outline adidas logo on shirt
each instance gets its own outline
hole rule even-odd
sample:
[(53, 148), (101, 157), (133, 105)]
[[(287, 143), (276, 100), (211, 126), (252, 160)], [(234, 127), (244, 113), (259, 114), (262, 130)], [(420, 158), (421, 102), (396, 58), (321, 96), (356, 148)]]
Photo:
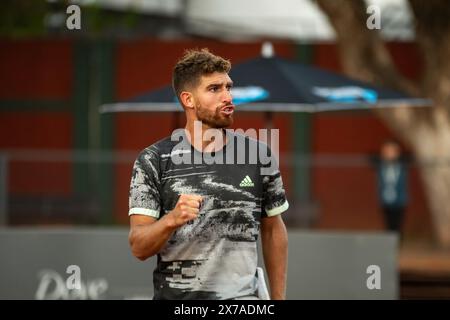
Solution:
[(239, 186), (242, 187), (253, 187), (254, 185), (254, 184), (248, 175), (241, 181)]

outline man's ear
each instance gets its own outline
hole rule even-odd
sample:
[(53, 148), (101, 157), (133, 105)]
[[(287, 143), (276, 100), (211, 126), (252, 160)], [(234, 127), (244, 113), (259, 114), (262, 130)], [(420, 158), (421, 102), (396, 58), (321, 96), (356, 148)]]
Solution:
[(180, 93), (180, 100), (182, 104), (183, 105), (187, 108), (192, 109), (194, 108), (194, 100), (191, 92), (183, 91)]

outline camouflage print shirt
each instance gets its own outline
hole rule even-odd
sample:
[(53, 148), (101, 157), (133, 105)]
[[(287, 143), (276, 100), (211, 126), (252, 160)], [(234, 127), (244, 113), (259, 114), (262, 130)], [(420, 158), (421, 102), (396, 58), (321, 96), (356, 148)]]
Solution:
[(180, 140), (174, 141), (169, 137), (159, 141), (142, 151), (134, 163), (129, 196), (129, 214), (143, 214), (159, 219), (175, 207), (180, 194), (194, 194), (203, 196), (203, 202), (198, 217), (176, 230), (157, 256), (157, 265), (153, 276), (155, 299), (230, 299), (257, 294), (256, 270), (257, 264), (257, 243), (261, 219), (280, 214), (289, 208), (279, 169), (275, 158), (266, 144), (240, 134), (226, 130), (228, 141), (222, 149), (214, 153), (201, 153), (190, 144), (184, 134), (180, 134)]

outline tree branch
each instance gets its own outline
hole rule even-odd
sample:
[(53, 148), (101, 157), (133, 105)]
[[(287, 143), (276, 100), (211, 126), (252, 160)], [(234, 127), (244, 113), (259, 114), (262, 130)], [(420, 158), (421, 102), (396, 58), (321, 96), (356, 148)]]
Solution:
[(367, 18), (365, 2), (361, 0), (316, 0), (321, 8), (327, 15), (337, 34), (341, 59), (345, 72), (351, 76), (361, 80), (384, 85), (416, 96), (420, 94), (417, 85), (402, 76), (397, 70), (377, 30), (369, 30), (366, 25)]
[(415, 16), (416, 28), (416, 38), (418, 43), (422, 50), (425, 64), (424, 69), (424, 78), (423, 89), (425, 93), (435, 101), (437, 107), (446, 109), (447, 117), (450, 113), (450, 65), (449, 61), (450, 53), (450, 7), (447, 0), (430, 0), (425, 2), (418, 0), (409, 0), (411, 8)]
[[(341, 60), (344, 71), (350, 76), (360, 80), (379, 84), (402, 91), (414, 96), (420, 95), (420, 90), (418, 86), (411, 81), (402, 76), (397, 70), (394, 63), (377, 30), (368, 30), (366, 23), (368, 16), (366, 12), (366, 3), (362, 0), (316, 0), (319, 6), (328, 17), (336, 32)], [(400, 108), (376, 109), (376, 114), (394, 131), (406, 142), (411, 142), (411, 134), (414, 125), (417, 125), (414, 112), (411, 108)]]

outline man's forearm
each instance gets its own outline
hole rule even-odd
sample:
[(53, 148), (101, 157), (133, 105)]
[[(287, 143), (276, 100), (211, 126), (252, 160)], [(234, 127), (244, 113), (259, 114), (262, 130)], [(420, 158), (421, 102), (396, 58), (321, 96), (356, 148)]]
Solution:
[(269, 284), (271, 293), (271, 299), (285, 299), (287, 266), (288, 244), (286, 228), (280, 219), (281, 223), (278, 223), (271, 228), (262, 228), (262, 245), (265, 265), (269, 280)]
[(148, 225), (134, 226), (130, 233), (129, 238), (132, 254), (141, 260), (144, 260), (158, 253), (168, 240), (176, 228), (174, 227), (169, 215), (165, 215), (160, 220)]
[(137, 219), (137, 221), (131, 221), (131, 230), (129, 236), (129, 240), (133, 255), (142, 260), (144, 260), (158, 253), (163, 247), (169, 239), (174, 231), (188, 222), (198, 217), (199, 209), (202, 201), (202, 197), (198, 195), (181, 194), (173, 210), (164, 215), (158, 220), (154, 220), (154, 218)]

